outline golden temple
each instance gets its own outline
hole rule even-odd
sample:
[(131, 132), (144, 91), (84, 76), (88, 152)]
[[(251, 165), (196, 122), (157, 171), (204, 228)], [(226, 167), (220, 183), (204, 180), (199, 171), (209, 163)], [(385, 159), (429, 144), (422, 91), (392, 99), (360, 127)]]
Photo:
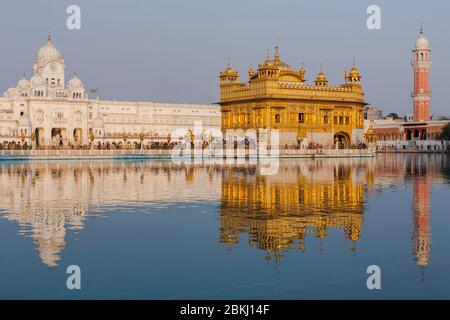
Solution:
[(268, 51), (265, 62), (259, 64), (256, 72), (251, 66), (248, 74), (250, 79), (246, 82), (239, 82), (239, 72), (231, 68), (230, 61), (225, 70), (220, 72), (220, 101), (222, 117), (221, 127), (223, 131), (230, 129), (241, 129), (245, 130), (254, 129), (258, 133), (262, 130), (278, 129), (280, 133), (280, 145), (297, 146), (302, 142), (319, 144), (328, 148), (337, 147), (344, 148), (364, 142), (363, 132), (364, 124), (363, 110), (365, 105), (364, 95), (361, 84), (361, 76), (354, 63), (349, 72), (345, 71), (345, 83), (338, 86), (330, 86), (322, 66), (313, 85), (307, 84), (305, 78), (305, 70), (303, 63), (299, 71), (291, 67), (280, 58), (279, 48), (275, 46), (275, 57), (271, 59)]

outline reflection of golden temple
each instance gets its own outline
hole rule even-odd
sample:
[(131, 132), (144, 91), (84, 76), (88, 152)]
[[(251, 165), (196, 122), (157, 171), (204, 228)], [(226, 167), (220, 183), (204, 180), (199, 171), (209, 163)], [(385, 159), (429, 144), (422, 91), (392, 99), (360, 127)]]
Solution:
[(274, 255), (276, 259), (280, 258), (283, 250), (289, 250), (297, 247), (304, 252), (306, 246), (305, 239), (307, 235), (313, 235), (320, 239), (326, 238), (330, 229), (344, 229), (344, 238), (354, 241), (359, 240), (361, 228), (363, 222), (364, 200), (364, 179), (356, 179), (356, 175), (365, 178), (365, 173), (368, 169), (366, 160), (358, 160), (359, 167), (354, 168), (349, 161), (345, 162), (324, 160), (305, 161), (298, 166), (282, 162), (277, 176), (261, 176), (256, 174), (254, 168), (241, 169), (233, 168), (223, 171), (222, 186), (221, 219), (221, 242), (231, 245), (238, 243), (240, 234), (247, 233), (249, 238), (249, 244)]

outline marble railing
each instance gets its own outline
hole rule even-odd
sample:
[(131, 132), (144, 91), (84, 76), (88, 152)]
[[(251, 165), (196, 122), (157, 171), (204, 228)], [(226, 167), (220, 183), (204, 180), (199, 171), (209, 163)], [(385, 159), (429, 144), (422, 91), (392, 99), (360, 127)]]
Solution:
[[(41, 159), (61, 159), (106, 158), (170, 158), (172, 155), (172, 150), (162, 149), (143, 149), (145, 150), (133, 149), (101, 150), (69, 150), (0, 150), (0, 160)], [(357, 157), (368, 157), (375, 156), (375, 149), (319, 149), (315, 150), (307, 149), (284, 149), (282, 150), (269, 150), (259, 155), (260, 157), (283, 158), (320, 158)], [(256, 156), (255, 150), (241, 150), (237, 152), (231, 149), (232, 157), (244, 158), (251, 156)], [(180, 156), (192, 156), (208, 158), (212, 156), (207, 154), (203, 154), (201, 149), (196, 150), (191, 153), (181, 153)], [(221, 151), (217, 151), (212, 155), (219, 156)], [(228, 150), (224, 150), (223, 155), (227, 155)]]

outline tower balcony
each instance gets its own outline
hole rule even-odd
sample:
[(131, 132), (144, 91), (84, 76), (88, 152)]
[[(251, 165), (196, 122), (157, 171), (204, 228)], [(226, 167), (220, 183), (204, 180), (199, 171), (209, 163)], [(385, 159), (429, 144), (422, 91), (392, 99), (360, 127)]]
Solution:
[(432, 91), (431, 90), (425, 91), (422, 90), (418, 92), (415, 92), (413, 89), (411, 92), (411, 97), (413, 97), (418, 96), (416, 97), (425, 96), (430, 96), (432, 95)]

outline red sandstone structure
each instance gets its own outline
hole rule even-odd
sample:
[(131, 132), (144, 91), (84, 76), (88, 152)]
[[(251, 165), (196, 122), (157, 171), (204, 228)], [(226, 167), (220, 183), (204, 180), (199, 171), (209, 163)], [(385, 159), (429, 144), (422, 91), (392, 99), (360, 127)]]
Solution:
[(430, 104), (431, 92), (429, 84), (429, 71), (431, 64), (431, 49), (428, 41), (421, 28), (420, 33), (416, 40), (415, 46), (412, 51), (413, 55), (411, 64), (414, 70), (414, 79), (413, 90), (411, 95), (413, 100), (413, 118), (409, 120), (405, 119), (384, 119), (369, 121), (365, 124), (367, 129), (371, 125), (378, 141), (378, 146), (385, 146), (387, 145), (401, 147), (403, 150), (409, 146), (424, 148), (426, 150), (440, 150), (444, 147), (440, 140), (442, 129), (450, 120), (439, 120), (431, 119), (430, 114)]
[(412, 50), (413, 54), (413, 59), (411, 63), (414, 69), (414, 89), (412, 95), (414, 103), (413, 110), (413, 116), (414, 122), (424, 122), (430, 120), (430, 101), (431, 93), (429, 87), (429, 70), (431, 63), (430, 54), (431, 50), (428, 41), (423, 34), (423, 29), (421, 28), (419, 37), (417, 39), (415, 48)]

